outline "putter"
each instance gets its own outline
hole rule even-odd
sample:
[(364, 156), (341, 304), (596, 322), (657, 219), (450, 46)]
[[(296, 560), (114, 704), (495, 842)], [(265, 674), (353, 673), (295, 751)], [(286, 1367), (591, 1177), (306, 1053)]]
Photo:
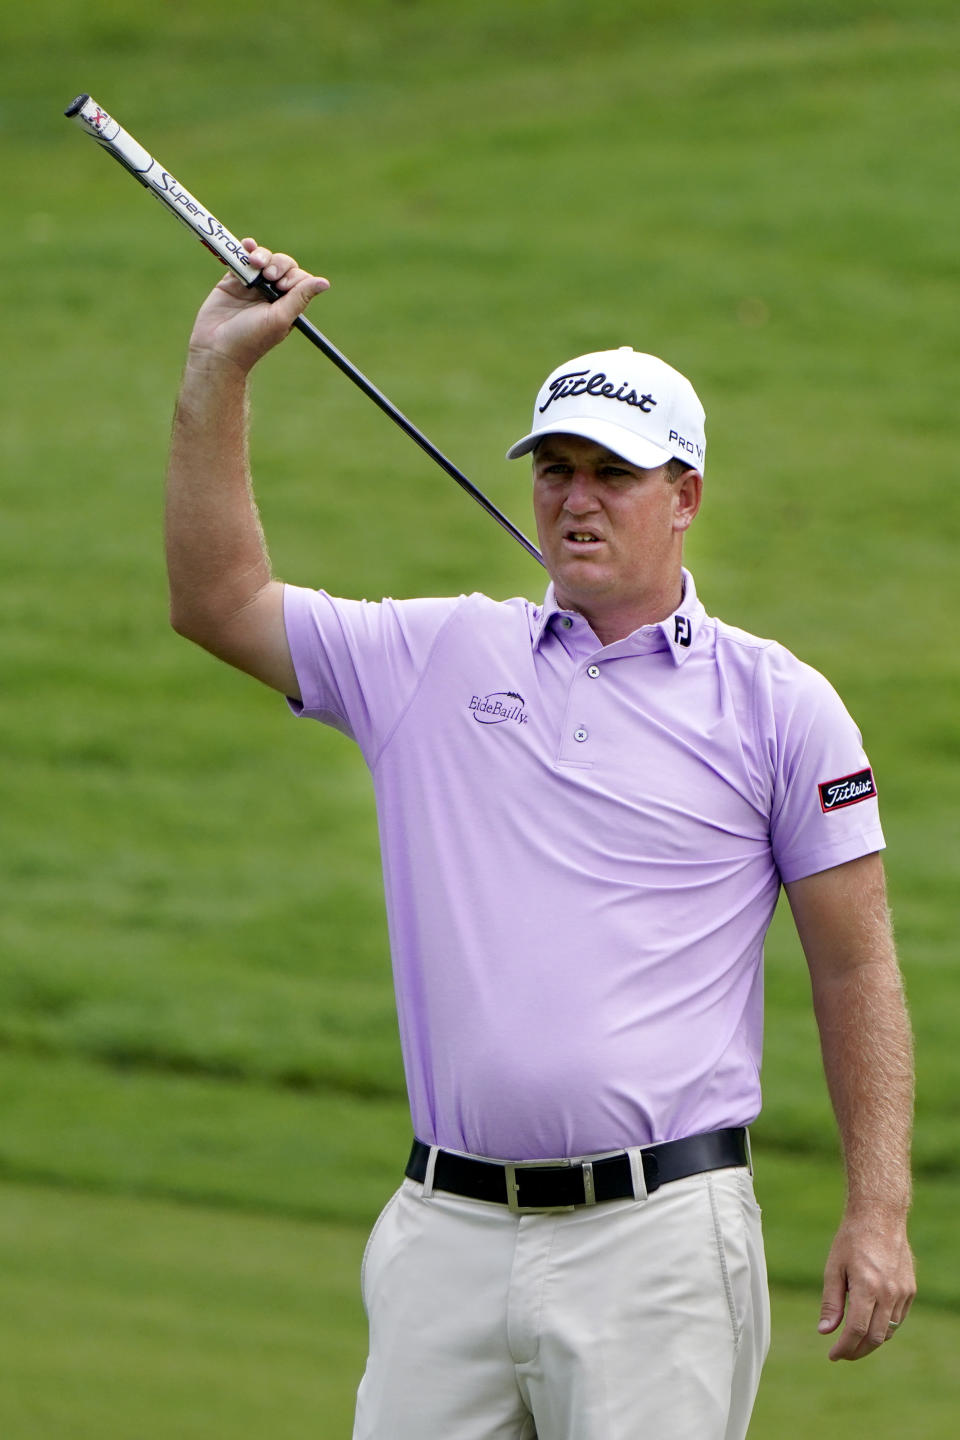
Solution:
[[(275, 301), (280, 295), (251, 264), (240, 241), (87, 94), (80, 94), (64, 112), (143, 185), (211, 251), (249, 287), (256, 289), (267, 301)], [(370, 399), (413, 440), (540, 564), (544, 564), (539, 550), (456, 465), (452, 462), (363, 374), (319, 330), (301, 315), (294, 322), (294, 327), (302, 333)]]

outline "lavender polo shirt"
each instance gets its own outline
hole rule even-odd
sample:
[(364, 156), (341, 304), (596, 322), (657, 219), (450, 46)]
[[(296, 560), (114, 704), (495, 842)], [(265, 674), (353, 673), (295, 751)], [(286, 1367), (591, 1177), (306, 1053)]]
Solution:
[(753, 1120), (760, 1109), (763, 943), (782, 881), (790, 881), (883, 848), (872, 777), (856, 727), (829, 682), (784, 649), (707, 616), (686, 571), (684, 599), (676, 614), (604, 648), (581, 615), (558, 610), (550, 587), (542, 608), (521, 598), (498, 603), (482, 595), (368, 604), (287, 585), (285, 622), (303, 701), (294, 708), (355, 738), (375, 783), (402, 1051), (415, 1132), (426, 1143), (503, 1159), (559, 1157), (664, 1140)]

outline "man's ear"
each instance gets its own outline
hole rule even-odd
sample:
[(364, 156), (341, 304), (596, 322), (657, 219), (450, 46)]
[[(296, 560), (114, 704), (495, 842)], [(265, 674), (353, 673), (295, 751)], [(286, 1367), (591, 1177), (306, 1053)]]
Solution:
[(680, 531), (686, 530), (696, 517), (702, 501), (703, 483), (702, 475), (696, 470), (691, 468), (684, 472), (674, 484), (675, 512), (675, 528)]

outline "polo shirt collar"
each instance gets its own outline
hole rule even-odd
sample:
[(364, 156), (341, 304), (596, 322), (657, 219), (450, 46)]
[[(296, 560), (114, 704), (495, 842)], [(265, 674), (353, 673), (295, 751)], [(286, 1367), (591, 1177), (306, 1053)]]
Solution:
[[(605, 648), (612, 654), (649, 653), (654, 650), (669, 649), (676, 664), (684, 663), (694, 647), (705, 616), (705, 610), (698, 598), (692, 574), (684, 568), (682, 572), (683, 597), (676, 611), (657, 624), (640, 627), (630, 635)], [(554, 586), (551, 581), (547, 589), (543, 605), (535, 623), (532, 636), (534, 649), (538, 648), (551, 622), (578, 621), (577, 612), (562, 610), (556, 602)]]

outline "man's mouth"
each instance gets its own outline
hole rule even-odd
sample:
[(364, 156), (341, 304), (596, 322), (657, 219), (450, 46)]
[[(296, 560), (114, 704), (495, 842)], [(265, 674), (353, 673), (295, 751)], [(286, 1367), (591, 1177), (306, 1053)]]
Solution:
[(591, 545), (600, 543), (600, 537), (593, 532), (588, 530), (569, 530), (564, 533), (564, 539), (572, 543), (579, 545)]

